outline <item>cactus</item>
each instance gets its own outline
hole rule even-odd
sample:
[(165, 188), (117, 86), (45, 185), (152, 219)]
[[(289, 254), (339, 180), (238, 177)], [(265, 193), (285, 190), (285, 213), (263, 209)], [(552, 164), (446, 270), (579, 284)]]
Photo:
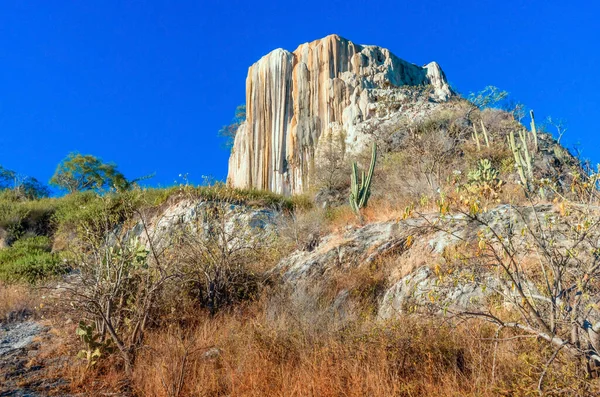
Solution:
[[(514, 132), (511, 132), (508, 137), (508, 143), (514, 157), (516, 167), (523, 186), (525, 186), (528, 191), (531, 191), (533, 179), (533, 170), (532, 163), (533, 159), (528, 147), (526, 132), (524, 129), (519, 132), (519, 144), (516, 143), (515, 139)], [(534, 140), (534, 145), (536, 144)]]
[(489, 159), (480, 159), (476, 169), (471, 170), (468, 174), (468, 180), (467, 189), (472, 193), (478, 193), (488, 198), (496, 198), (499, 192), (501, 191), (503, 183), (499, 178), (499, 171), (494, 167)]
[(537, 129), (535, 123), (534, 114), (533, 110), (530, 110), (531, 124), (531, 132), (533, 136), (534, 142), (534, 149), (537, 153), (538, 149), (538, 144)]
[(468, 176), (469, 182), (473, 183), (490, 182), (495, 180), (499, 177), (499, 173), (492, 165), (489, 159), (481, 159), (478, 163), (478, 167), (475, 169), (469, 172)]
[(488, 137), (487, 130), (484, 123), (482, 119), (480, 121), (484, 137), (486, 144), (486, 145), (489, 149), (490, 146)]
[(103, 342), (101, 340), (101, 335), (96, 332), (96, 328), (94, 323), (87, 325), (84, 321), (80, 321), (76, 330), (76, 334), (78, 335), (85, 346), (85, 349), (80, 350), (76, 357), (86, 359), (88, 369), (94, 366), (104, 353), (112, 353), (114, 349), (111, 338)]
[(367, 175), (363, 170), (361, 174), (360, 182), (359, 184), (358, 171), (358, 167), (356, 162), (353, 162), (352, 166), (351, 185), (351, 192), (349, 198), (350, 205), (354, 212), (360, 217), (360, 209), (366, 207), (368, 202), (373, 173), (376, 161), (376, 144), (373, 142), (371, 161), (369, 170)]
[(473, 137), (476, 143), (477, 149), (479, 152), (481, 149), (480, 142), (478, 132), (476, 127), (473, 123), (473, 128), (474, 132)]
[[(480, 151), (481, 149), (479, 134), (477, 128), (475, 124), (473, 124), (473, 132), (474, 130), (473, 137), (477, 146), (477, 150)], [(483, 135), (486, 146), (488, 149), (490, 146), (489, 139), (485, 125), (481, 119), (480, 121)]]

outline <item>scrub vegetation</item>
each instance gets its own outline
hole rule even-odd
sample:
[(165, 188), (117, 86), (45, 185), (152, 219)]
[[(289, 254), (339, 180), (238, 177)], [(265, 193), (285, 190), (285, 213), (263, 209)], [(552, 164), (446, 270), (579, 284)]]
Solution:
[[(528, 129), (523, 124), (523, 106), (499, 109), (507, 95), (493, 86), (466, 99), (453, 99), (425, 118), (378, 133), (374, 146), (350, 157), (341, 143), (333, 142), (322, 155), (329, 166), (312, 169), (310, 194), (288, 198), (262, 191), (233, 189), (221, 184), (146, 188), (95, 157), (71, 154), (59, 167), (52, 183), (68, 193), (60, 197), (49, 197), (41, 187), (38, 194), (7, 176), (0, 184), (0, 254), (0, 320), (27, 310), (56, 329), (52, 354), (66, 354), (70, 358), (56, 371), (65, 382), (55, 393), (105, 393), (146, 396), (395, 396), (598, 395), (597, 367), (600, 362), (600, 319), (595, 317), (600, 274), (598, 173), (561, 146), (530, 113)], [(417, 219), (428, 222), (430, 230), (451, 233), (454, 227), (475, 223), (486, 228), (475, 244), (459, 244), (434, 271), (441, 275), (439, 289), (462, 282), (466, 272), (474, 277), (484, 271), (497, 275), (499, 286), (486, 307), (476, 311), (446, 310), (434, 294), (425, 311), (416, 307), (384, 321), (376, 312), (399, 254), (394, 252), (351, 272), (341, 262), (316, 298), (287, 284), (275, 267), (295, 252), (312, 252), (324, 236), (378, 222)], [(160, 214), (189, 202), (204, 204), (193, 209), (193, 219), (177, 213), (180, 221), (166, 220)], [(342, 319), (331, 310), (340, 291), (346, 291), (354, 303)], [(488, 216), (493, 208), (518, 208), (508, 226)], [(232, 127), (224, 127), (222, 134), (232, 139), (244, 116), (239, 108)], [(250, 222), (249, 213), (267, 217), (277, 214), (276, 228), (270, 230), (259, 217)], [(60, 292), (39, 296), (44, 287), (54, 291), (58, 283)], [(418, 236), (409, 236), (403, 246), (413, 245)], [(552, 217), (539, 208), (556, 208)]]

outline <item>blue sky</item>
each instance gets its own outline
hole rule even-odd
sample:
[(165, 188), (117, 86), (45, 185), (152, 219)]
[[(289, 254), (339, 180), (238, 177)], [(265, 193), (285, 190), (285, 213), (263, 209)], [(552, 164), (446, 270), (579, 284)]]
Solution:
[(600, 147), (597, 143), (600, 85), (600, 2), (594, 1), (446, 1), (230, 1), (27, 1), (3, 0), (0, 4), (0, 164), (47, 182), (59, 161), (72, 151), (100, 156), (103, 160), (116, 162), (125, 175), (132, 178), (157, 172), (152, 185), (169, 185), (186, 172), (192, 182), (201, 182), (203, 174), (225, 179), (228, 154), (216, 133), (222, 125), (229, 122), (237, 105), (243, 103), (247, 68), (263, 55), (276, 48), (294, 49), (300, 44), (335, 32), (359, 44), (375, 44), (388, 48), (399, 57), (419, 65), (435, 60), (442, 66), (450, 82), (464, 94), (492, 84), (510, 92), (513, 98), (536, 110), (538, 120), (549, 115), (566, 120), (569, 128), (564, 139), (568, 145), (579, 143), (584, 156), (600, 162)]

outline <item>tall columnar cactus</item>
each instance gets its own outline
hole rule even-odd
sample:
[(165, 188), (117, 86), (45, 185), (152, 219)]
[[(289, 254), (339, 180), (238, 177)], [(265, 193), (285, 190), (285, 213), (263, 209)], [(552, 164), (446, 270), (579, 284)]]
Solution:
[(527, 189), (531, 191), (533, 179), (532, 157), (527, 144), (526, 132), (522, 129), (519, 133), (519, 138), (520, 142), (517, 144), (515, 140), (514, 132), (511, 131), (508, 138), (508, 142), (514, 157), (516, 167), (522, 183)]
[[(481, 147), (479, 137), (479, 133), (475, 124), (473, 124), (473, 138), (475, 141), (477, 146), (477, 150), (480, 151)], [(483, 121), (484, 120), (480, 120), (483, 135), (486, 146), (488, 148), (490, 147), (489, 136), (488, 138), (487, 130)]]
[(474, 123), (473, 125), (473, 129), (474, 133), (473, 132), (473, 137), (476, 143), (477, 149), (479, 151), (481, 151), (480, 141), (479, 139), (479, 135), (476, 127)]
[(376, 144), (373, 142), (371, 162), (367, 176), (362, 170), (360, 181), (358, 175), (358, 167), (356, 161), (352, 164), (351, 187), (351, 192), (349, 198), (350, 206), (356, 214), (360, 216), (360, 209), (366, 207), (368, 202), (373, 173), (376, 161)]
[(486, 144), (486, 145), (489, 149), (490, 145), (488, 137), (487, 130), (483, 121), (483, 119), (480, 120), (482, 130)]
[(533, 110), (530, 110), (531, 124), (531, 132), (533, 136), (534, 142), (534, 149), (537, 153), (538, 149), (537, 129), (535, 123), (534, 114)]

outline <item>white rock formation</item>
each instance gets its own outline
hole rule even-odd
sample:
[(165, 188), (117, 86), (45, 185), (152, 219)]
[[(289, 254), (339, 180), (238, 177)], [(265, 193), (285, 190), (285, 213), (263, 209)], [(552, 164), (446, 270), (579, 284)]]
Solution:
[(434, 62), (422, 67), (401, 60), (386, 49), (375, 46), (360, 46), (334, 34), (322, 39), (300, 45), (293, 53), (280, 49), (274, 50), (250, 67), (246, 83), (246, 121), (238, 129), (229, 163), (228, 184), (235, 187), (264, 189), (287, 195), (303, 192), (308, 185), (308, 178), (321, 135), (336, 131), (344, 133), (348, 150), (355, 151), (365, 140), (359, 125), (370, 119), (378, 117), (375, 103), (378, 95), (372, 93), (404, 86), (430, 85), (433, 89), (432, 101), (445, 101), (453, 94), (440, 67)]

